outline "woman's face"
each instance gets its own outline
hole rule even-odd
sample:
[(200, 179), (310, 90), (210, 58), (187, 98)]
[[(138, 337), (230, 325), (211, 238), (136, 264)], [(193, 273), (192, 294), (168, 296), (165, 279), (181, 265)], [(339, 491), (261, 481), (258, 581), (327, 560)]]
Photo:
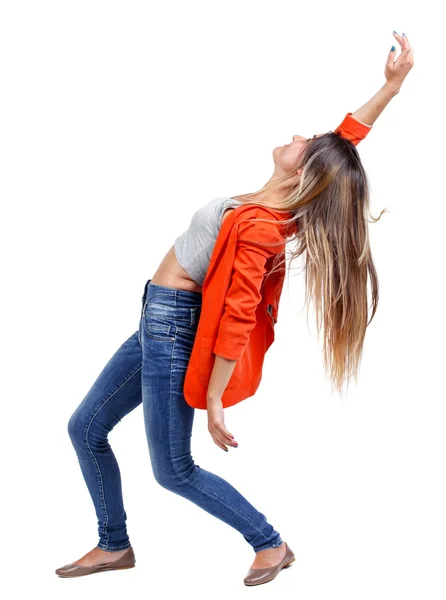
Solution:
[(316, 134), (312, 138), (308, 138), (298, 135), (294, 135), (290, 143), (274, 148), (273, 153), (273, 159), (277, 169), (284, 173), (289, 173), (295, 170), (299, 158), (306, 145), (314, 138), (325, 134)]

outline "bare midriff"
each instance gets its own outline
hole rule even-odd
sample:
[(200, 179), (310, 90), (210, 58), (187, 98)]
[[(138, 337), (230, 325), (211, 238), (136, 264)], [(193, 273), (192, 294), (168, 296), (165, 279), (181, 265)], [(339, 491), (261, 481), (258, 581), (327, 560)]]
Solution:
[[(201, 293), (202, 291), (202, 287), (189, 277), (186, 271), (180, 265), (176, 257), (174, 246), (172, 246), (164, 257), (156, 271), (151, 279), (151, 283), (173, 288)], [(229, 212), (236, 207), (232, 207), (225, 210), (222, 216), (222, 223), (229, 214)], [(237, 196), (233, 198), (238, 200), (242, 196)]]

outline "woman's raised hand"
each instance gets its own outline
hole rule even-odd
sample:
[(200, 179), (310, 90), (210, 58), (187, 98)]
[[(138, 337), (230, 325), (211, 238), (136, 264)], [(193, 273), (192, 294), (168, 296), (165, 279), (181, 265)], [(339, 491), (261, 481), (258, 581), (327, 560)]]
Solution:
[(392, 33), (401, 47), (401, 53), (396, 61), (394, 61), (396, 50), (390, 50), (385, 69), (385, 75), (387, 82), (399, 91), (402, 84), (409, 71), (413, 67), (414, 63), (413, 49), (409, 43), (407, 36), (403, 35), (401, 36), (395, 32)]

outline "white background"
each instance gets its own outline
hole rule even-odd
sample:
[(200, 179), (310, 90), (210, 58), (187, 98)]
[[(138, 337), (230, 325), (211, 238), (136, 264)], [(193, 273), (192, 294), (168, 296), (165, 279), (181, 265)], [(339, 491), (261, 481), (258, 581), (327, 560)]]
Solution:
[[(434, 2), (337, 3), (227, 1), (2, 1), (0, 15), (2, 334), (2, 587), (11, 584), (8, 599), (40, 592), (47, 598), (193, 597), (227, 599), (247, 596), (309, 599), (445, 599), (446, 459), (444, 372), (444, 168), (444, 32)], [(121, 469), (129, 532), (138, 568), (69, 580), (58, 578), (53, 570), (82, 556), (98, 543), (96, 516), (67, 432), (67, 421), (110, 356), (138, 326), (143, 287), (196, 209), (218, 196), (243, 194), (261, 188), (273, 172), (272, 150), (297, 134), (308, 136), (336, 128), (347, 112), (357, 110), (381, 88), (393, 30), (406, 33), (414, 48), (415, 64), (398, 96), (393, 99), (358, 148), (371, 182), (372, 215), (390, 209), (369, 231), (380, 284), (379, 310), (367, 333), (359, 380), (343, 401), (331, 393), (311, 312), (308, 327), (303, 305), (303, 277), (297, 262), (282, 295), (275, 343), (266, 357), (263, 381), (257, 395), (225, 411), (226, 424), (240, 444), (226, 454), (210, 439), (205, 412), (196, 410), (192, 449), (195, 462), (229, 480), (267, 517), (293, 549), (297, 561), (270, 583), (251, 590), (241, 583), (255, 555), (239, 533), (186, 500), (160, 487), (152, 477), (141, 405), (109, 435)]]

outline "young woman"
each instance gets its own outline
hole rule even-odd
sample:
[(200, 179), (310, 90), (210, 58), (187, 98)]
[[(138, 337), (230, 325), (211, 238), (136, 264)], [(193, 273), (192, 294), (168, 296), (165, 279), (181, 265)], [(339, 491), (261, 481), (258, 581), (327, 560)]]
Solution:
[[(283, 255), (284, 239), (291, 230), (300, 244), (296, 256), (307, 250), (307, 291), (314, 299), (325, 326), (325, 356), (331, 367), (330, 375), (337, 388), (357, 369), (367, 322), (367, 277), (371, 277), (374, 315), (378, 299), (378, 286), (368, 241), (367, 222), (369, 199), (366, 175), (355, 146), (368, 132), (389, 101), (396, 95), (413, 64), (413, 52), (405, 35), (394, 34), (402, 49), (397, 61), (393, 46), (385, 66), (386, 83), (371, 100), (353, 114), (349, 112), (337, 130), (307, 138), (295, 134), (290, 143), (273, 149), (274, 171), (269, 181), (257, 193), (213, 200), (195, 214), (187, 231), (179, 236), (144, 289), (139, 330), (129, 337), (110, 359), (69, 421), (68, 430), (97, 513), (99, 544), (77, 561), (55, 570), (61, 577), (73, 577), (111, 569), (132, 568), (136, 559), (127, 533), (119, 467), (108, 441), (108, 434), (123, 417), (142, 403), (150, 458), (156, 481), (165, 488), (179, 494), (239, 531), (256, 554), (244, 582), (247, 586), (268, 582), (295, 559), (292, 551), (262, 513), (225, 480), (193, 463), (190, 444), (195, 406), (208, 410), (208, 428), (215, 444), (226, 451), (238, 444), (224, 426), (223, 409), (254, 393), (260, 379), (262, 358), (272, 341), (284, 269), (274, 276), (273, 262)], [(261, 217), (252, 220), (241, 218), (241, 214)], [(276, 224), (284, 226), (279, 239)], [(200, 330), (199, 344), (194, 343)]]

